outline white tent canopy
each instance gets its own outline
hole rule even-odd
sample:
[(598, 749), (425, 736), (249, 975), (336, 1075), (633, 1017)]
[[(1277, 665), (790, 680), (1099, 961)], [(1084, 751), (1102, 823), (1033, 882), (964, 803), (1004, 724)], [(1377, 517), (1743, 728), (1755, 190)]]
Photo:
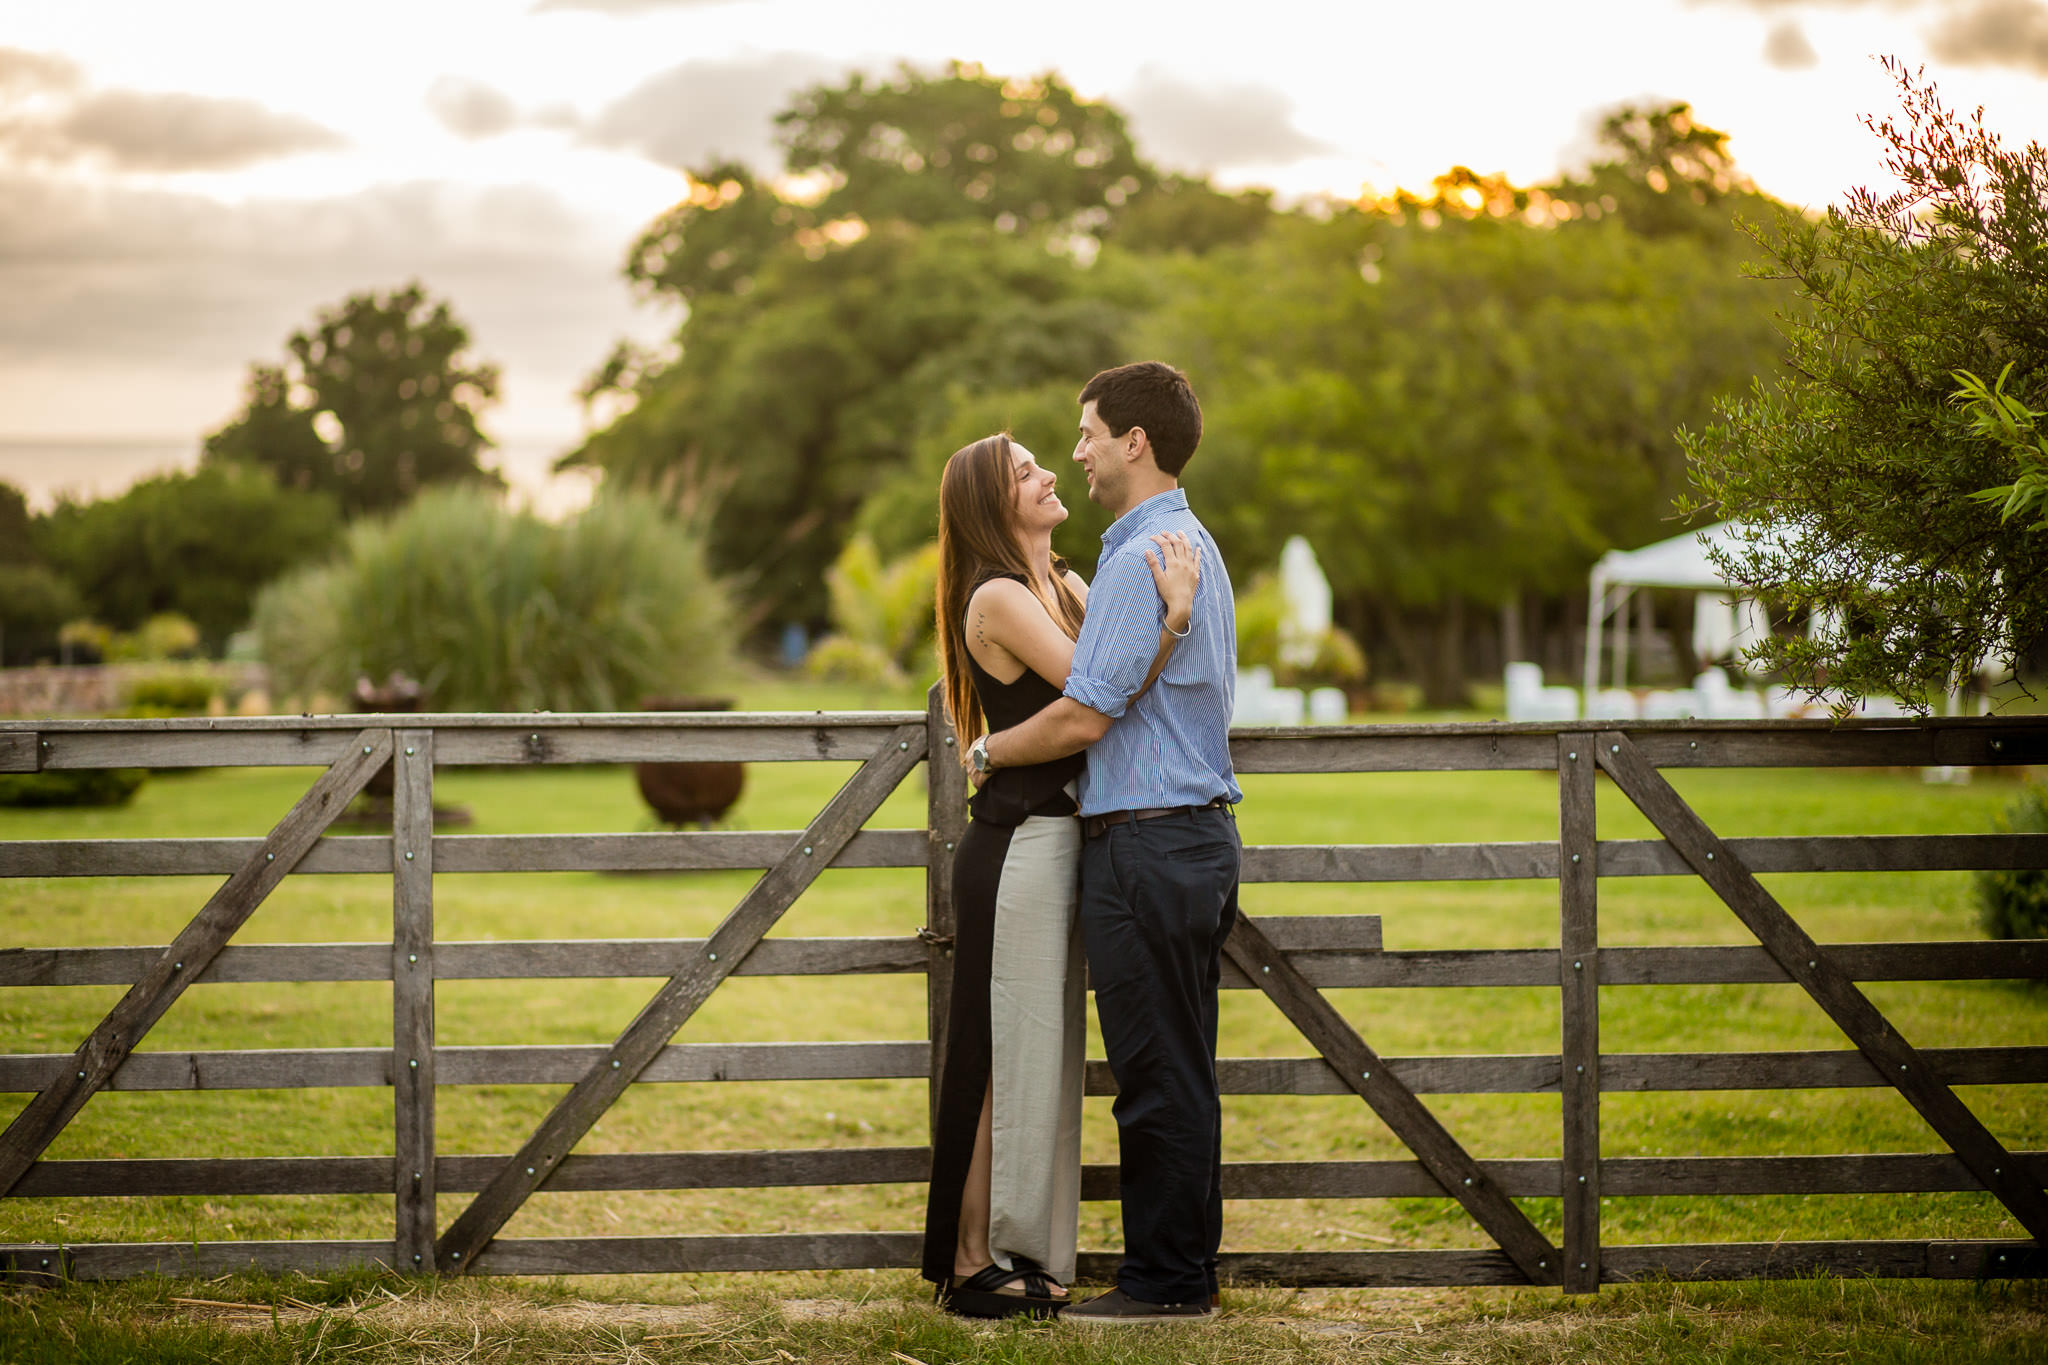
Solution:
[[(1619, 615), (1614, 644), (1614, 685), (1625, 683), (1628, 645), (1626, 607), (1637, 588), (1676, 588), (1710, 593), (1719, 590), (1733, 598), (1733, 587), (1710, 561), (1709, 548), (1732, 552), (1757, 539), (1774, 539), (1782, 533), (1771, 529), (1759, 534), (1740, 522), (1722, 522), (1633, 550), (1610, 550), (1596, 563), (1590, 577), (1584, 684), (1589, 694), (1599, 686), (1603, 640), (1607, 621)], [(1757, 626), (1745, 616), (1742, 625), (1751, 631)]]

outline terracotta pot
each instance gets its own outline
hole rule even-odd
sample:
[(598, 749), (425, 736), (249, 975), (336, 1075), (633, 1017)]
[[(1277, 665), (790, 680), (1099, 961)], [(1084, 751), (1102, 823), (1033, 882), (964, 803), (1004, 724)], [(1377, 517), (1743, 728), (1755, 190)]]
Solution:
[[(635, 764), (636, 783), (643, 798), (663, 822), (672, 825), (695, 824), (706, 827), (724, 815), (738, 800), (744, 787), (744, 764), (737, 762), (673, 762)], [(661, 697), (642, 699), (642, 710), (668, 712), (699, 711), (730, 711), (734, 705), (731, 698), (691, 697)]]

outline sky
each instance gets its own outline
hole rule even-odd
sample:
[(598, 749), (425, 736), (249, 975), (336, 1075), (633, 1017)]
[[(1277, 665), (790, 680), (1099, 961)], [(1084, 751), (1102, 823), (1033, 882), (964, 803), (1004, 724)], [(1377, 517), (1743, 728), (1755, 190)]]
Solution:
[(1029, 6), (824, 0), (0, 0), (0, 473), (44, 504), (58, 487), (102, 495), (157, 465), (192, 462), (203, 434), (235, 414), (249, 364), (281, 359), (286, 336), (348, 293), (420, 279), (470, 325), (477, 354), (502, 366), (504, 399), (485, 419), (512, 481), (540, 503), (574, 497), (544, 470), (584, 429), (574, 389), (623, 336), (649, 343), (674, 332), (677, 313), (634, 296), (618, 267), (636, 232), (683, 193), (681, 169), (723, 154), (779, 171), (769, 118), (796, 89), (847, 74), (968, 60), (1003, 75), (1057, 71), (1082, 94), (1125, 109), (1142, 152), (1159, 164), (1297, 196), (1419, 189), (1455, 163), (1533, 183), (1583, 162), (1598, 114), (1622, 102), (1688, 100), (1764, 191), (1815, 208), (1884, 178), (1877, 145), (1858, 117), (1896, 109), (1880, 54), (1926, 68), (1946, 98), (2018, 144), (2048, 136), (2048, 0), (1270, 0), (1226, 7), (1134, 0), (1040, 0)]

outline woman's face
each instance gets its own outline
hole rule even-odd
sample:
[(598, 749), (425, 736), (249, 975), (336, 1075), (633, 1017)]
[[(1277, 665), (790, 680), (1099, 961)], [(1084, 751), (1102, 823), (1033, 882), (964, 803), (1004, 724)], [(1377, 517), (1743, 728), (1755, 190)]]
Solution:
[(1047, 531), (1063, 522), (1070, 515), (1056, 493), (1056, 477), (1051, 471), (1041, 468), (1028, 449), (1013, 441), (1011, 445), (1017, 524), (1026, 532)]

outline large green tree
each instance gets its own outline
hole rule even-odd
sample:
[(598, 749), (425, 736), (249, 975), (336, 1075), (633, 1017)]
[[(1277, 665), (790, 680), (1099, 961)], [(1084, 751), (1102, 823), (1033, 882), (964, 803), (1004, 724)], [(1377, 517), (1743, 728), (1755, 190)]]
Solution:
[(1315, 544), (1348, 625), (1393, 645), (1395, 670), (1421, 683), (1430, 705), (1462, 703), (1466, 620), (1529, 593), (1575, 595), (1592, 560), (1606, 548), (1663, 538), (1685, 465), (1671, 429), (1772, 364), (1776, 351), (1766, 287), (1742, 279), (1725, 247), (1688, 233), (1643, 235), (1616, 214), (1594, 219), (1536, 211), (1537, 196), (1492, 182), (1460, 173), (1444, 178), (1434, 199), (1275, 225), (1254, 244), (1186, 264), (1171, 303), (1144, 327), (1145, 348), (1178, 348), (1206, 399), (1208, 436), (1188, 475), (1228, 556), (1243, 564), (1271, 563), (1288, 535), (1303, 533)]
[(291, 335), (286, 366), (253, 365), (243, 412), (205, 440), (206, 461), (247, 463), (269, 471), (283, 487), (330, 494), (349, 516), (397, 507), (427, 485), (455, 481), (500, 483), (478, 460), (491, 443), (479, 427), (480, 414), (497, 395), (498, 370), (469, 356), (470, 334), (448, 306), (414, 282), (391, 292), (362, 292), (320, 312), (313, 327)]
[(157, 613), (174, 612), (191, 619), (214, 650), (247, 621), (255, 594), (272, 576), (326, 550), (339, 530), (340, 518), (328, 495), (281, 488), (266, 470), (214, 463), (191, 473), (170, 474), (142, 481), (117, 497), (89, 503), (61, 501), (34, 529), (37, 546), (47, 563), (75, 585), (94, 618), (130, 630)]
[[(1033, 242), (967, 223), (926, 228), (889, 223), (816, 259), (793, 247), (766, 262), (746, 292), (701, 297), (693, 308), (678, 357), (633, 379), (631, 411), (591, 438), (577, 458), (599, 465), (621, 485), (662, 489), (680, 506), (709, 509), (710, 551), (715, 568), (735, 576), (755, 620), (825, 621), (825, 576), (866, 498), (950, 427), (946, 414), (965, 395), (1011, 392), (1057, 379), (1065, 386), (1120, 358), (1115, 340), (1126, 309), (1072, 263)], [(921, 490), (926, 511), (935, 505), (935, 482)], [(929, 513), (915, 523), (936, 529)]]
[(803, 91), (776, 119), (791, 179), (768, 183), (740, 164), (716, 163), (689, 172), (686, 197), (647, 228), (628, 253), (626, 274), (646, 291), (684, 302), (689, 312), (665, 357), (621, 347), (590, 380), (584, 397), (625, 409), (570, 457), (627, 486), (661, 489), (682, 507), (710, 510), (712, 563), (733, 577), (753, 622), (827, 619), (826, 569), (839, 553), (864, 502), (885, 485), (907, 513), (876, 536), (893, 551), (908, 548), (902, 528), (935, 529), (935, 483), (908, 490), (900, 475), (926, 477), (959, 426), (951, 413), (970, 398), (983, 415), (990, 395), (1031, 395), (1052, 382), (1070, 388), (1123, 356), (1117, 341), (1144, 288), (1129, 272), (1089, 272), (1080, 263), (1120, 208), (1156, 185), (1114, 108), (1081, 100), (1055, 75), (1014, 81), (957, 63), (935, 76), (905, 68), (879, 83), (860, 76)]
[(1840, 625), (1835, 631), (1765, 640), (1759, 657), (1808, 688), (1828, 688), (1841, 700), (1894, 693), (1922, 707), (1989, 658), (2026, 655), (2048, 635), (2048, 537), (1973, 494), (2023, 475), (2020, 448), (1979, 427), (1957, 396), (1965, 374), (2003, 383), (2003, 393), (2027, 410), (2048, 409), (2048, 150), (2007, 148), (1976, 119), (1955, 115), (1919, 75), (1893, 63), (1904, 117), (1870, 121), (1899, 189), (1885, 194), (1862, 188), (1817, 221), (1792, 221), (1764, 239), (1768, 274), (1794, 285), (1804, 306), (1787, 317), (1790, 377), (1727, 404), (1713, 422), (1686, 438), (1702, 510), (1755, 526), (1757, 537), (1723, 564), (1738, 582), (1800, 616), (1819, 609)]

